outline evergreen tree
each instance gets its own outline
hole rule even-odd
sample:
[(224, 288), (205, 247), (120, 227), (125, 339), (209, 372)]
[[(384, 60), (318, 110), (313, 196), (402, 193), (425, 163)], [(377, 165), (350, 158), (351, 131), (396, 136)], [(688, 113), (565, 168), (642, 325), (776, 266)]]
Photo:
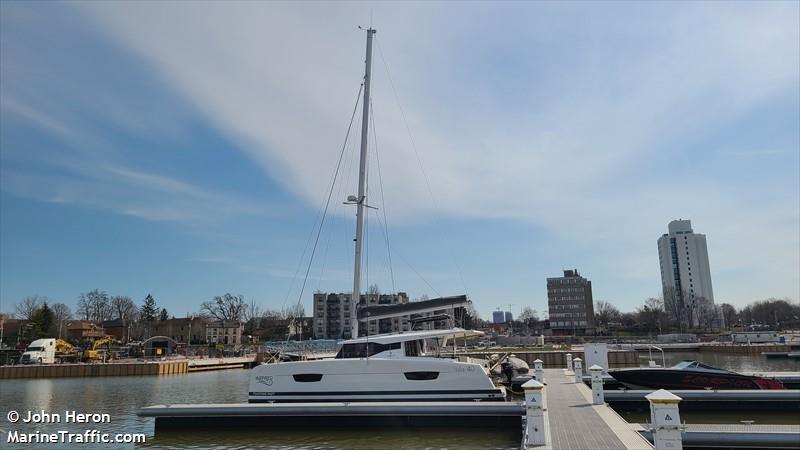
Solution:
[(54, 315), (51, 309), (45, 301), (43, 305), (34, 312), (31, 319), (34, 338), (39, 338), (48, 337), (49, 330), (52, 328), (54, 321)]
[(150, 323), (155, 321), (158, 313), (158, 309), (155, 301), (152, 295), (148, 294), (145, 299), (143, 304), (140, 310), (140, 316), (142, 321), (146, 323)]
[(166, 309), (164, 308), (162, 308), (160, 312), (159, 320), (162, 321), (166, 321), (168, 318), (168, 313)]

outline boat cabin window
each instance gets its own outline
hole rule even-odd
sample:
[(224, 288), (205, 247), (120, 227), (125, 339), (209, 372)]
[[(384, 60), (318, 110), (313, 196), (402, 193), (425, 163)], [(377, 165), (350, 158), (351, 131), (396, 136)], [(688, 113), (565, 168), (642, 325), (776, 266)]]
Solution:
[(409, 357), (413, 357), (420, 356), (424, 354), (424, 340), (415, 340), (411, 341), (405, 341), (405, 356)]
[(293, 377), (295, 382), (317, 382), (321, 380), (323, 376), (322, 374), (294, 374)]
[(429, 371), (416, 371), (414, 372), (405, 372), (404, 375), (406, 379), (411, 380), (434, 380), (438, 378), (439, 372)]
[(697, 362), (695, 361), (691, 361), (685, 360), (687, 361), (682, 361), (674, 365), (673, 368), (679, 369), (692, 368), (697, 366)]
[(400, 343), (381, 344), (373, 342), (363, 343), (344, 344), (337, 354), (335, 359), (360, 358), (367, 357), (390, 350), (396, 350), (402, 348)]

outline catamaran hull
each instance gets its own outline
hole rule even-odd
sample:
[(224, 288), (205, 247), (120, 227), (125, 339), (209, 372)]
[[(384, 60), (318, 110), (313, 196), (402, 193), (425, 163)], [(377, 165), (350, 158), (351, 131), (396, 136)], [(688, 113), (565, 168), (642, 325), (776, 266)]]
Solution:
[(446, 359), (421, 357), (401, 359), (344, 359), (266, 364), (254, 368), (250, 383), (248, 399), (250, 403), (277, 402), (353, 402), (376, 401), (505, 401), (505, 389), (495, 386), (480, 365)]

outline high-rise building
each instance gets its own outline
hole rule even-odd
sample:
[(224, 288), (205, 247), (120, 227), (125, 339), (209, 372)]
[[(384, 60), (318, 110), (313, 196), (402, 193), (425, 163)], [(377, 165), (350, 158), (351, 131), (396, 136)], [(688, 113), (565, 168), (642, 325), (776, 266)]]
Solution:
[(493, 318), (492, 322), (495, 324), (501, 324), (505, 322), (505, 313), (500, 310), (496, 310), (498, 311), (493, 311)]
[(589, 335), (594, 334), (594, 314), (591, 281), (581, 276), (576, 269), (563, 271), (563, 277), (547, 278), (548, 307), (549, 323), (554, 335), (567, 335), (571, 334), (582, 335)]
[(513, 322), (513, 316), (512, 312), (508, 311), (506, 311), (505, 314), (505, 321), (506, 323), (510, 323)]
[(682, 317), (672, 312), (676, 308), (681, 308), (687, 310), (687, 319), (691, 318), (694, 325), (697, 325), (698, 319), (697, 309), (704, 303), (713, 305), (714, 299), (706, 239), (706, 235), (694, 233), (692, 229), (690, 220), (672, 220), (668, 226), (668, 233), (661, 236), (658, 240), (658, 246), (662, 286), (665, 302), (665, 306), (672, 317)]

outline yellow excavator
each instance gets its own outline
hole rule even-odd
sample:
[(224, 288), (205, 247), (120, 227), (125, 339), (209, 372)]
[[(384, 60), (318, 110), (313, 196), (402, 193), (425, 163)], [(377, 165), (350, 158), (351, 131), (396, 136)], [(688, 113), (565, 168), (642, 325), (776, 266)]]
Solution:
[(107, 347), (104, 351), (110, 350), (110, 348), (112, 341), (112, 336), (106, 336), (99, 339), (97, 339), (93, 342), (90, 349), (85, 350), (84, 355), (84, 360), (95, 360), (101, 358), (100, 348), (104, 346)]
[(66, 354), (70, 353), (74, 350), (74, 346), (68, 342), (62, 339), (57, 339), (55, 343), (55, 347), (56, 354)]

